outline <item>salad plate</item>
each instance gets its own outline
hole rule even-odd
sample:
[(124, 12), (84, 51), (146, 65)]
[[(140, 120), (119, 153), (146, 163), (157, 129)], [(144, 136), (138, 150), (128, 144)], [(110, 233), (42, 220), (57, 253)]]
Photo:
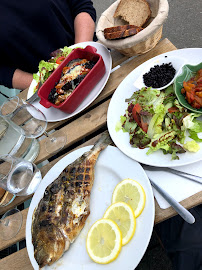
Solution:
[[(84, 48), (89, 45), (94, 47), (97, 49), (97, 53), (101, 55), (103, 59), (105, 66), (105, 70), (106, 68), (105, 74), (88, 95), (77, 108), (74, 112), (70, 113), (69, 114), (61, 111), (53, 107), (47, 109), (39, 103), (40, 99), (41, 98), (37, 98), (32, 104), (43, 112), (46, 116), (48, 122), (54, 122), (64, 120), (72, 117), (79, 113), (92, 103), (101, 92), (106, 84), (110, 75), (112, 64), (112, 60), (111, 55), (108, 49), (103, 45), (96, 42), (83, 42), (81, 43), (75, 44), (69, 47), (72, 48), (77, 48), (79, 47)], [(33, 95), (35, 87), (38, 83), (33, 79), (28, 91), (27, 99), (31, 97)]]
[[(134, 86), (134, 83), (137, 79), (142, 73), (147, 66), (147, 61), (135, 69), (123, 80), (114, 93), (110, 102), (108, 110), (107, 121), (108, 129), (111, 137), (116, 146), (125, 154), (131, 158), (141, 163), (153, 166), (162, 167), (170, 167), (181, 166), (193, 163), (202, 160), (202, 144), (199, 142), (200, 148), (198, 152), (187, 152), (179, 155), (179, 160), (172, 160), (171, 154), (164, 155), (162, 151), (157, 151), (152, 153), (148, 155), (146, 154), (149, 148), (141, 149), (132, 147), (129, 142), (129, 133), (125, 132), (121, 130), (117, 132), (116, 129), (117, 122), (120, 120), (120, 116), (125, 114), (125, 110), (126, 110), (128, 106), (128, 102), (125, 101), (126, 99), (131, 97), (133, 93), (139, 89)], [(183, 49), (177, 50), (162, 54), (162, 56), (175, 57), (179, 57), (184, 58), (187, 64), (196, 65), (202, 61), (202, 48), (187, 48)], [(157, 59), (160, 56), (157, 56), (152, 59), (153, 60)], [(186, 138), (187, 140), (191, 140), (190, 138)]]
[[(120, 270), (124, 269), (131, 270), (135, 269), (143, 256), (149, 243), (153, 229), (154, 221), (154, 199), (152, 189), (147, 176), (145, 172), (139, 164), (125, 155), (117, 148), (112, 146), (109, 146), (100, 153), (95, 168), (95, 179), (91, 193), (90, 204), (90, 210), (91, 212), (86, 222), (84, 227), (79, 235), (68, 251), (56, 262), (50, 266), (46, 266), (42, 269), (67, 270), (113, 270), (115, 269)], [(105, 265), (97, 264), (91, 260), (86, 251), (86, 238), (89, 230), (94, 222), (103, 217), (103, 214), (111, 203), (112, 194), (116, 185), (125, 178), (130, 178), (138, 181), (144, 189), (146, 194), (146, 202), (145, 207), (141, 215), (136, 220), (136, 229), (135, 234), (132, 239), (127, 245), (123, 246), (118, 258), (114, 261)], [(57, 178), (64, 168), (71, 163), (85, 152), (90, 150), (92, 146), (87, 146), (76, 150), (67, 155), (54, 165), (45, 176), (43, 180), (40, 184), (33, 197), (28, 212), (26, 227), (26, 243), (29, 257), (32, 265), (35, 270), (39, 268), (34, 256), (34, 249), (32, 243), (31, 227), (32, 223), (32, 216), (35, 208), (42, 197), (47, 186)]]

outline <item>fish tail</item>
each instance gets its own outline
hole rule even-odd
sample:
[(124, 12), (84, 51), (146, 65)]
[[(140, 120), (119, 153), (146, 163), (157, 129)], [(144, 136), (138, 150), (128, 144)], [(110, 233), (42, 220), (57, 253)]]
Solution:
[(100, 151), (105, 149), (108, 145), (112, 143), (112, 141), (109, 135), (108, 131), (105, 131), (94, 145), (91, 150), (92, 151)]
[(88, 151), (86, 152), (79, 158), (74, 162), (79, 163), (80, 163), (87, 159), (89, 160), (93, 158), (95, 162), (100, 152), (105, 149), (108, 145), (112, 143), (112, 141), (110, 137), (108, 132), (106, 130), (101, 136), (95, 143), (93, 147)]

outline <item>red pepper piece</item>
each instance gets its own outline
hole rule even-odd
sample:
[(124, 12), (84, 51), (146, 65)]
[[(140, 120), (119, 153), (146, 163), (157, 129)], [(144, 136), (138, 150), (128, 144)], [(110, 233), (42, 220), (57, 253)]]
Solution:
[(134, 105), (132, 112), (133, 117), (136, 122), (140, 128), (142, 128), (143, 131), (147, 133), (148, 128), (148, 124), (144, 122), (140, 113), (142, 110), (142, 108), (138, 103)]
[(65, 58), (66, 57), (60, 56), (62, 57), (57, 58), (56, 62), (57, 64), (61, 64)]

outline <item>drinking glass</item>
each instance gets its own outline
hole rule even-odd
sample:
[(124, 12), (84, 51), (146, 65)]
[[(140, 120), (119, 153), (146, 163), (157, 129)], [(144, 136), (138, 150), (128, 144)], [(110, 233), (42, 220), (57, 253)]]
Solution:
[(15, 199), (16, 195), (12, 194), (7, 191), (2, 189), (3, 191), (3, 193), (0, 198), (0, 207), (4, 207), (8, 205)]
[(35, 164), (27, 161), (23, 159), (14, 157), (9, 155), (3, 155), (5, 156), (0, 156), (0, 187), (9, 192), (17, 196), (24, 196), (29, 195), (35, 192), (35, 191), (42, 179), (41, 173), (40, 171)]
[(9, 99), (4, 102), (1, 107), (1, 114), (4, 118), (6, 120), (10, 123), (15, 125), (15, 127), (20, 127), (20, 129), (23, 133), (23, 135), (29, 138), (36, 138), (42, 135), (43, 133), (46, 129), (47, 125), (47, 121), (45, 115), (38, 109), (31, 104), (23, 102), (24, 101), (17, 96)]
[(27, 138), (27, 137), (23, 135), (23, 130), (21, 130), (21, 128), (17, 126), (13, 123), (12, 125), (1, 116), (0, 117), (0, 155), (3, 155), (8, 154), (17, 157), (23, 158), (28, 161), (32, 162), (35, 160), (39, 153), (40, 146), (38, 140), (34, 138)]
[(5, 239), (3, 240), (8, 240), (14, 237), (19, 231), (22, 225), (22, 220), (23, 220), (21, 211), (20, 211), (17, 209), (14, 209), (7, 211), (2, 217), (0, 221), (0, 238)]
[[(38, 140), (34, 138), (28, 138), (22, 134), (24, 134), (24, 131), (18, 126), (13, 123), (12, 122), (12, 126), (8, 121), (6, 121), (4, 117), (0, 116), (0, 156), (8, 154), (17, 157), (22, 158), (28, 161), (32, 162), (35, 160), (39, 153), (40, 146)], [(14, 200), (16, 196), (13, 194), (6, 191), (1, 188), (0, 191), (0, 207), (3, 207), (8, 205)]]
[(62, 149), (66, 142), (66, 135), (60, 131), (53, 134), (55, 135), (49, 135), (46, 131), (47, 125), (47, 121), (46, 117), (43, 112), (38, 109), (31, 104), (24, 101), (17, 96), (9, 99), (4, 102), (1, 107), (0, 110), (1, 115), (9, 122), (20, 128), (23, 132), (23, 135), (29, 138), (37, 138), (43, 134), (48, 137), (45, 143), (45, 148), (48, 153), (54, 153)]

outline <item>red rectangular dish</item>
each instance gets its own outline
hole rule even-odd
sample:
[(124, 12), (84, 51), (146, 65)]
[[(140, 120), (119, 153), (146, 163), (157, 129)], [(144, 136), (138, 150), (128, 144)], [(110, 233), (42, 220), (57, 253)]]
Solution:
[[(97, 49), (91, 46), (87, 46), (85, 49), (79, 48), (74, 49), (62, 62), (46, 81), (41, 87), (38, 92), (38, 96), (40, 97), (40, 104), (47, 108), (53, 107), (67, 113), (73, 113), (80, 104), (105, 74), (105, 65), (101, 55), (96, 53)], [(71, 70), (75, 69), (74, 76), (77, 75), (77, 83), (75, 88), (75, 80), (71, 80), (71, 86), (73, 85), (72, 89), (65, 91), (69, 87), (65, 80), (66, 77), (61, 78), (63, 73), (66, 68), (69, 77), (74, 75), (69, 75)], [(82, 64), (85, 58), (89, 64), (93, 63), (92, 68), (85, 69), (83, 73), (84, 75), (79, 74), (80, 70), (78, 68), (78, 59), (82, 59), (81, 62)], [(69, 63), (73, 63), (71, 67), (67, 67)], [(61, 95), (59, 94), (64, 92), (69, 94), (64, 95), (64, 93)], [(56, 95), (58, 100), (53, 101)], [(78, 80), (78, 76), (80, 78), (83, 76), (84, 78)], [(87, 69), (91, 71), (85, 72)], [(77, 66), (77, 68), (74, 67)]]

